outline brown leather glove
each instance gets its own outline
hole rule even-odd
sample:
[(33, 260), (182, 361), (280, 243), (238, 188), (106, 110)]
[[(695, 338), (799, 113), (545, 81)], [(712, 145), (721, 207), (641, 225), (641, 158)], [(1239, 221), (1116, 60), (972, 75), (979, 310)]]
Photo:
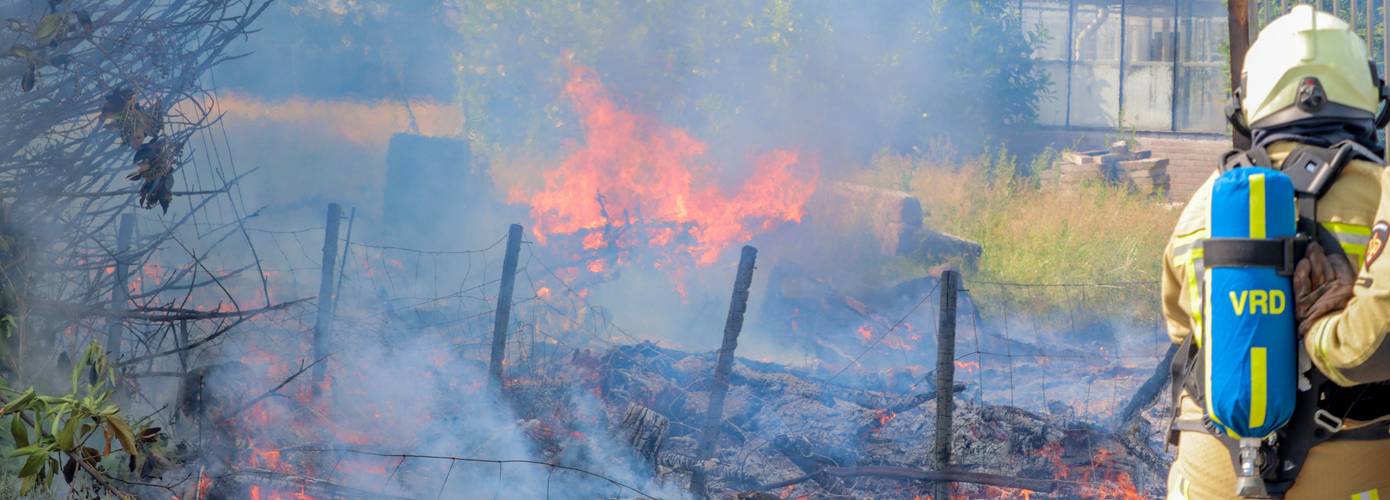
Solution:
[(1316, 321), (1326, 315), (1344, 308), (1353, 295), (1356, 274), (1345, 257), (1339, 255), (1329, 258), (1317, 242), (1309, 244), (1305, 255), (1296, 266), (1293, 282), (1293, 288), (1295, 299), (1295, 307), (1299, 336), (1304, 336)]

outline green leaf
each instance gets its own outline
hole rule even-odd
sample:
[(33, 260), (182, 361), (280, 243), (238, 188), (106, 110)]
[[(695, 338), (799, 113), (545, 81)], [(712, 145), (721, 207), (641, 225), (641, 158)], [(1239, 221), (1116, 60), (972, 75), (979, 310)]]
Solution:
[(0, 414), (12, 413), (18, 409), (25, 408), (36, 398), (36, 393), (32, 387), (21, 394), (21, 396), (13, 400), (1, 410), (0, 408)]
[(46, 448), (39, 444), (32, 444), (27, 446), (10, 451), (9, 456), (13, 458), (28, 455), (42, 454), (46, 453)]
[(28, 59), (33, 57), (32, 49), (22, 44), (14, 44), (11, 49), (11, 55), (19, 58)]
[(65, 451), (72, 450), (74, 443), (74, 437), (81, 419), (74, 416), (68, 419), (59, 432), (55, 434), (55, 438), (60, 450)]
[(129, 427), (124, 420), (116, 416), (106, 416), (107, 425), (111, 432), (122, 445), (125, 451), (133, 456), (139, 456), (139, 451), (135, 444), (134, 437)]
[(62, 418), (68, 409), (64, 406), (59, 406), (57, 411), (54, 415), (49, 427), (48, 435), (51, 436), (58, 434), (59, 427), (62, 423)]
[(46, 15), (39, 22), (35, 32), (35, 37), (40, 45), (46, 45), (61, 34), (66, 22), (66, 13), (55, 13)]
[(19, 476), (21, 478), (32, 476), (37, 474), (43, 466), (47, 458), (47, 453), (43, 454), (34, 454), (30, 456), (21, 469)]
[(56, 406), (66, 405), (75, 401), (71, 398), (59, 396), (37, 396), (36, 399), (41, 402), (51, 407)]
[(86, 349), (85, 349), (82, 356), (78, 362), (72, 365), (71, 370), (71, 375), (70, 379), (71, 385), (71, 393), (76, 393), (79, 384), (80, 376), (83, 370), (90, 361), (91, 357), (91, 350), (90, 346)]
[(33, 487), (35, 483), (35, 478), (31, 476), (23, 478), (22, 485), (20, 489), (20, 496), (26, 496)]
[(23, 421), (20, 415), (16, 413), (11, 420), (10, 429), (16, 448), (23, 448), (29, 446), (29, 441), (28, 437), (27, 426)]

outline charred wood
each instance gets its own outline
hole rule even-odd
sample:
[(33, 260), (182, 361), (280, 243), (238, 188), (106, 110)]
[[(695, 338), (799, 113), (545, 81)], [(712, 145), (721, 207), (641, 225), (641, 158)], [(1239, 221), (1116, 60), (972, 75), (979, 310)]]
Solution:
[(763, 491), (781, 488), (810, 480), (817, 480), (823, 478), (869, 477), (909, 481), (929, 481), (962, 482), (1009, 488), (1020, 488), (1047, 493), (1054, 491), (1059, 482), (1052, 480), (1023, 478), (978, 472), (957, 470), (929, 471), (905, 467), (883, 466), (863, 466), (859, 467), (828, 467), (800, 477), (761, 486), (758, 490)]
[(640, 457), (650, 464), (656, 464), (658, 456), (666, 439), (670, 422), (666, 417), (648, 408), (635, 404), (630, 404), (625, 417), (620, 425), (629, 444)]

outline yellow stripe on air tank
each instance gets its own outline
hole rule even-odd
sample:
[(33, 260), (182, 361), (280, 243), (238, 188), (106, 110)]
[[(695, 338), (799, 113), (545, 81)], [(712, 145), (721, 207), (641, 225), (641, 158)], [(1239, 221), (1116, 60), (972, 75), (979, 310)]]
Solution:
[(1265, 423), (1267, 403), (1267, 348), (1261, 347), (1253, 347), (1250, 352), (1251, 358), (1250, 362), (1251, 390), (1252, 397), (1249, 420), (1249, 427), (1254, 428), (1262, 427)]
[(1248, 177), (1249, 189), (1249, 239), (1266, 239), (1265, 208), (1266, 201), (1265, 190), (1265, 174), (1253, 174)]

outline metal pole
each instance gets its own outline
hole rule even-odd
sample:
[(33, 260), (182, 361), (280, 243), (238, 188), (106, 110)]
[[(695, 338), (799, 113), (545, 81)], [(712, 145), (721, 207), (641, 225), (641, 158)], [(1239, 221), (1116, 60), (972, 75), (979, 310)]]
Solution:
[[(1228, 20), (1230, 83), (1230, 88), (1233, 92), (1240, 89), (1243, 69), (1243, 59), (1249, 47), (1250, 42), (1249, 5), (1246, 0), (1228, 0)], [(1248, 149), (1251, 144), (1250, 139), (1247, 135), (1233, 131), (1232, 138), (1233, 146), (1237, 149)]]
[(1171, 39), (1172, 72), (1170, 98), (1170, 131), (1174, 132), (1178, 130), (1179, 96), (1180, 80), (1180, 64), (1181, 56), (1180, 37), (1181, 21), (1179, 16), (1180, 10), (1180, 0), (1173, 0), (1173, 9)]
[(1064, 117), (1064, 125), (1070, 128), (1070, 123), (1072, 107), (1072, 87), (1075, 43), (1074, 36), (1074, 30), (1076, 11), (1076, 0), (1068, 0), (1067, 31), (1066, 56), (1066, 105)]
[(1122, 128), (1125, 123), (1125, 117), (1126, 109), (1124, 97), (1125, 83), (1125, 68), (1127, 60), (1127, 1), (1120, 0), (1120, 21), (1118, 62), (1117, 103), (1119, 110), (1117, 119), (1119, 124)]
[(1358, 7), (1357, 0), (1350, 0), (1349, 5), (1349, 19), (1348, 19), (1351, 31), (1355, 34), (1357, 25)]
[(696, 455), (697, 464), (691, 478), (691, 492), (701, 499), (707, 495), (706, 489), (707, 473), (704, 463), (709, 460), (717, 443), (728, 386), (728, 379), (731, 371), (738, 339), (743, 323), (758, 249), (744, 245), (739, 263), (730, 305), (725, 324), (722, 343), (718, 355), (703, 431)]
[[(123, 310), (128, 306), (129, 298), (128, 253), (137, 221), (134, 214), (126, 213), (121, 215), (117, 236), (117, 242), (113, 275), (113, 287), (110, 306), (113, 311)], [(106, 352), (110, 359), (117, 361), (120, 357), (122, 348), (121, 343), (124, 326), (121, 316), (113, 316), (108, 319), (107, 326)]]
[(1367, 46), (1367, 53), (1372, 54), (1371, 58), (1374, 59), (1374, 42), (1373, 37), (1374, 31), (1374, 19), (1375, 21), (1373, 0), (1366, 0), (1365, 5), (1365, 42)]
[[(932, 458), (932, 469), (942, 471), (949, 469), (951, 458), (955, 355), (955, 335), (957, 300), (957, 293), (960, 287), (960, 280), (958, 272), (954, 270), (946, 270), (941, 275), (939, 286), (940, 308), (937, 345), (936, 384), (936, 409), (934, 446)], [(935, 485), (934, 498), (949, 499), (949, 483), (940, 482)]]
[[(314, 360), (323, 359), (328, 353), (328, 338), (330, 334), (335, 302), (334, 289), (334, 269), (338, 251), (338, 235), (341, 216), (341, 206), (336, 203), (329, 203), (327, 210), (325, 232), (322, 251), (320, 287), (318, 297), (318, 307), (313, 339), (313, 352)], [(318, 396), (326, 371), (326, 363), (319, 363), (313, 367), (313, 393)]]
[(502, 389), (503, 372), (507, 335), (510, 323), (510, 312), (519, 252), (524, 228), (518, 224), (512, 224), (509, 229), (508, 237), (494, 319), (494, 331), (489, 370), (491, 382), (498, 391)]

